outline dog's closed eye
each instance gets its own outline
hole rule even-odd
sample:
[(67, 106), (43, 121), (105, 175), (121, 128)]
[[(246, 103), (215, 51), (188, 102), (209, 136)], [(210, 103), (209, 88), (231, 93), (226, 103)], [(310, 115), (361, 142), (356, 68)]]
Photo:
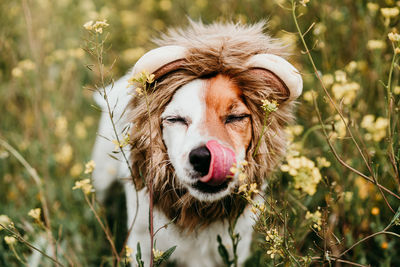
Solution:
[(232, 114), (227, 116), (226, 116), (225, 120), (225, 124), (233, 123), (238, 122), (245, 120), (245, 119), (250, 117), (250, 114), (243, 114), (235, 115), (237, 114)]
[(186, 118), (178, 116), (169, 116), (162, 119), (163, 124), (164, 123), (175, 124), (181, 124), (188, 125), (188, 120)]

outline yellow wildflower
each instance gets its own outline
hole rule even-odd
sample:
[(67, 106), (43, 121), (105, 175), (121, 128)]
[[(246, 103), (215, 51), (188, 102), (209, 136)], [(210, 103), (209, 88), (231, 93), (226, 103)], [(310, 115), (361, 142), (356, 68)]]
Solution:
[(29, 216), (38, 221), (40, 221), (41, 209), (39, 208), (35, 208), (37, 209), (31, 209), (28, 213)]
[(305, 218), (307, 220), (311, 220), (313, 223), (313, 228), (314, 228), (319, 231), (321, 230), (322, 220), (322, 215), (320, 211), (318, 210), (313, 213), (307, 211)]
[(76, 163), (71, 167), (70, 171), (70, 175), (73, 177), (77, 177), (82, 173), (83, 169), (82, 164), (78, 163)]
[(154, 261), (158, 261), (162, 256), (164, 253), (163, 251), (159, 250), (153, 248), (153, 251)]
[(93, 160), (91, 160), (85, 164), (85, 169), (84, 173), (87, 174), (88, 174), (92, 173), (94, 169), (96, 164), (95, 163)]
[(373, 207), (371, 210), (371, 214), (375, 216), (379, 214), (380, 213), (380, 209), (377, 207)]
[(390, 32), (388, 35), (389, 40), (393, 42), (397, 42), (400, 41), (400, 34), (394, 32)]
[(22, 69), (18, 67), (14, 67), (16, 68), (13, 68), (11, 73), (13, 77), (18, 78), (22, 77), (23, 73)]
[(86, 194), (93, 192), (93, 187), (91, 183), (90, 184), (90, 179), (85, 179), (83, 180), (82, 180), (75, 182), (75, 186), (72, 188), (73, 190), (80, 189)]
[(332, 85), (334, 82), (334, 78), (332, 74), (326, 74), (322, 76), (322, 80), (325, 85), (328, 86)]
[(92, 20), (87, 22), (82, 26), (87, 30), (92, 30), (93, 28), (93, 21)]
[(83, 139), (86, 138), (87, 134), (86, 128), (84, 123), (82, 122), (78, 122), (75, 126), (75, 134), (79, 139)]
[(381, 50), (385, 48), (386, 46), (385, 42), (381, 40), (369, 40), (367, 43), (367, 48), (370, 50)]
[(239, 194), (241, 192), (246, 192), (247, 190), (247, 186), (249, 185), (245, 184), (241, 184), (243, 185), (239, 186), (238, 190)]
[(66, 118), (67, 117), (62, 116), (58, 116), (55, 123), (55, 127), (54, 132), (57, 137), (64, 138), (67, 136), (68, 132), (68, 122)]
[(11, 246), (17, 242), (15, 241), (17, 241), (15, 237), (11, 236), (5, 236), (4, 239), (5, 243), (10, 246)]
[(309, 0), (300, 0), (299, 3), (304, 6), (305, 6), (311, 1)]
[(368, 4), (367, 2), (367, 6), (368, 10), (372, 13), (375, 13), (377, 10), (378, 12), (379, 6), (378, 4), (369, 2)]
[(143, 95), (143, 89), (139, 87), (138, 86), (135, 90), (136, 92), (139, 96)]
[(393, 90), (393, 93), (397, 95), (400, 95), (400, 86), (395, 86)]
[(382, 15), (386, 18), (393, 18), (399, 15), (399, 9), (396, 7), (392, 7), (394, 8), (381, 8), (380, 10)]
[(367, 134), (364, 135), (365, 139), (368, 140), (372, 140), (376, 142), (378, 142), (385, 138), (386, 134), (386, 128), (387, 128), (389, 124), (389, 120), (387, 118), (379, 117), (375, 120), (375, 116), (371, 114), (367, 114), (369, 115), (364, 116), (362, 121), (361, 123), (361, 127), (367, 130)]
[(279, 105), (276, 100), (268, 101), (270, 100), (264, 99), (266, 100), (262, 100), (262, 107), (266, 112), (271, 113), (277, 110)]
[(317, 157), (317, 163), (319, 168), (328, 167), (332, 166), (331, 165), (331, 163), (324, 157)]
[(289, 175), (293, 176), (294, 182), (294, 187), (301, 190), (310, 195), (314, 195), (316, 191), (316, 188), (322, 178), (318, 168), (316, 167), (314, 162), (307, 158), (303, 156), (297, 157), (299, 156), (287, 156), (286, 158), (287, 164), (281, 165), (281, 171), (290, 173)]
[[(4, 226), (7, 226), (11, 224), (12, 222), (10, 218), (6, 215), (0, 215), (0, 227), (0, 231), (3, 230), (3, 227)], [(1, 225), (3, 225), (2, 227)]]
[(318, 97), (317, 96), (317, 92), (313, 90), (312, 90), (305, 92), (303, 95), (304, 100), (310, 103), (313, 103), (314, 98)]
[(280, 255), (281, 253), (281, 248), (283, 243), (283, 239), (279, 234), (277, 229), (276, 228), (272, 228), (272, 229), (267, 231), (266, 233), (266, 237), (265, 238), (268, 243), (268, 245), (270, 245), (269, 249), (267, 250), (267, 254), (270, 255), (270, 256), (272, 260), (275, 256), (276, 255)]
[(64, 144), (59, 151), (55, 154), (55, 158), (56, 162), (62, 164), (66, 165), (71, 161), (73, 154), (73, 150), (72, 146), (68, 144)]
[(132, 257), (131, 256), (133, 253), (133, 249), (131, 248), (127, 245), (125, 247), (125, 257), (127, 262), (131, 262), (132, 261)]
[(382, 249), (386, 250), (388, 247), (388, 243), (386, 242), (382, 242), (381, 247)]

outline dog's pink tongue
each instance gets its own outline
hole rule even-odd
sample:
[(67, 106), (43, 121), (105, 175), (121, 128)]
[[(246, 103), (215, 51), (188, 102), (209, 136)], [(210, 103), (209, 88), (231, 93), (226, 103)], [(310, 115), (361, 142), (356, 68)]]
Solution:
[(210, 152), (211, 158), (209, 170), (208, 174), (200, 179), (200, 181), (206, 183), (210, 185), (216, 186), (222, 184), (226, 179), (228, 175), (234, 175), (230, 171), (230, 169), (234, 163), (236, 163), (235, 155), (234, 151), (229, 148), (225, 147), (220, 144), (215, 140), (211, 140), (207, 142), (206, 146)]

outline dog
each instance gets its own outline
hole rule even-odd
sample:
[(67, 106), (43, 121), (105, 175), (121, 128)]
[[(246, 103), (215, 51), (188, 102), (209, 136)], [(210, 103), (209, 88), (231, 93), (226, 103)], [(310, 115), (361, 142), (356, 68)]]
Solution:
[[(155, 236), (157, 249), (164, 251), (173, 246), (177, 247), (171, 258), (180, 266), (222, 266), (222, 260), (218, 252), (217, 234), (221, 236), (224, 245), (232, 244), (227, 227), (237, 217), (235, 232), (239, 233), (241, 239), (238, 245), (239, 266), (243, 264), (249, 254), (254, 219), (246, 200), (236, 192), (240, 184), (238, 177), (231, 172), (231, 167), (244, 161), (248, 163), (244, 170), (247, 177), (246, 183), (255, 183), (261, 189), (284, 154), (286, 145), (284, 126), (293, 119), (294, 100), (302, 93), (302, 78), (296, 68), (284, 58), (288, 56), (288, 47), (279, 41), (263, 33), (265, 26), (264, 22), (248, 25), (229, 23), (216, 23), (208, 25), (191, 21), (187, 29), (172, 29), (155, 41), (158, 47), (148, 52), (137, 61), (131, 72), (106, 89), (109, 104), (113, 109), (114, 124), (120, 138), (129, 133), (129, 145), (124, 147), (125, 156), (113, 153), (116, 149), (111, 141), (116, 138), (103, 95), (99, 93), (94, 97), (103, 110), (93, 154), (96, 167), (93, 173), (93, 182), (99, 198), (103, 199), (107, 189), (115, 179), (131, 177), (131, 182), (124, 182), (128, 213), (128, 227), (136, 219), (127, 244), (134, 249), (139, 241), (145, 263), (149, 264), (150, 253), (149, 220), (149, 197), (147, 185), (151, 178), (153, 183), (154, 229), (160, 229)], [(145, 70), (154, 75), (154, 80), (147, 88), (147, 98), (134, 93), (134, 87), (129, 88), (129, 79)], [(277, 101), (280, 107), (269, 115), (264, 135), (260, 136), (266, 114), (261, 107), (264, 99)]]

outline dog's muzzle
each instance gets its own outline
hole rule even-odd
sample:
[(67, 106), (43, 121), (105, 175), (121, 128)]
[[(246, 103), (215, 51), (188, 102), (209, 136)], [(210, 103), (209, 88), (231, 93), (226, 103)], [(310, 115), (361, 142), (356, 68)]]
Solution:
[(190, 152), (189, 157), (189, 161), (192, 165), (195, 171), (196, 171), (200, 174), (199, 181), (206, 184), (210, 186), (218, 186), (222, 184), (226, 181), (228, 177), (233, 175), (230, 170), (234, 163), (236, 163), (235, 154), (233, 150), (220, 144), (217, 140), (209, 140), (205, 146), (198, 147)]

